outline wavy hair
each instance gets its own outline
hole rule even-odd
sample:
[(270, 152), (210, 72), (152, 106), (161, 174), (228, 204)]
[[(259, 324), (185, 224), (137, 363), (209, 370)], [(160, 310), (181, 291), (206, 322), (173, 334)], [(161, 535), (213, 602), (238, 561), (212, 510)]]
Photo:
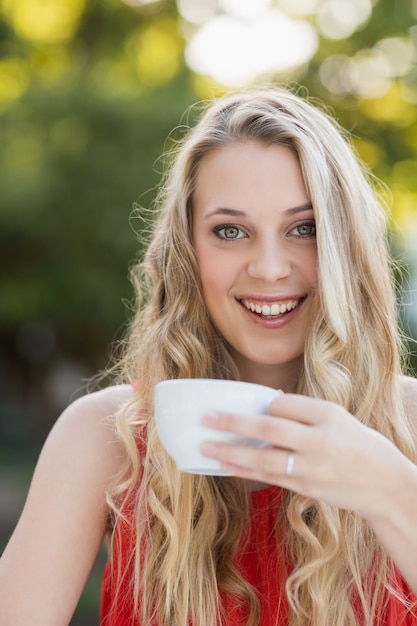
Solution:
[[(158, 214), (144, 260), (131, 269), (137, 296), (137, 311), (130, 328), (122, 361), (124, 380), (137, 384), (133, 402), (117, 416), (117, 429), (129, 456), (117, 489), (108, 497), (116, 516), (113, 546), (117, 549), (118, 520), (131, 524), (134, 535), (128, 573), (118, 571), (119, 582), (126, 574), (131, 580), (137, 623), (184, 626), (190, 623), (217, 626), (222, 623), (223, 598), (229, 594), (248, 607), (247, 626), (259, 624), (260, 602), (254, 589), (244, 580), (232, 561), (248, 523), (249, 506), (242, 480), (189, 475), (178, 472), (160, 444), (155, 429), (152, 406), (152, 387), (158, 380), (189, 377), (238, 378), (238, 373), (224, 341), (210, 321), (202, 296), (192, 238), (193, 198), (199, 165), (207, 154), (230, 144), (253, 141), (266, 146), (277, 144), (290, 147), (298, 156), (304, 180), (313, 206), (317, 227), (319, 279), (317, 314), (308, 334), (297, 392), (340, 403), (361, 421), (391, 439), (409, 458), (417, 458), (412, 432), (403, 408), (399, 383), (402, 366), (394, 287), (386, 241), (386, 214), (374, 190), (370, 174), (360, 162), (344, 132), (328, 113), (286, 89), (270, 88), (230, 95), (211, 103), (178, 148), (158, 199)], [(277, 536), (283, 536), (292, 563), (285, 589), (291, 610), (290, 626), (375, 626), (383, 613), (389, 592), (400, 594), (392, 588), (393, 567), (369, 526), (360, 516), (287, 491), (276, 525)], [(138, 440), (146, 431), (146, 445), (138, 445)]]

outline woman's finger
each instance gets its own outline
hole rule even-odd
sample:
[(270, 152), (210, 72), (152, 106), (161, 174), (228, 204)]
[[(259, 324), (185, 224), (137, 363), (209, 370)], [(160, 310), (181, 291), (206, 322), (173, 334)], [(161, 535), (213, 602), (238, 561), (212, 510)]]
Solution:
[(328, 401), (297, 394), (278, 394), (271, 402), (269, 406), (269, 414), (275, 416), (298, 422), (307, 425), (314, 425), (323, 423), (327, 421), (339, 410), (344, 410), (340, 406)]
[(224, 445), (218, 443), (206, 442), (202, 447), (202, 451), (205, 456), (215, 458), (220, 461), (225, 468), (235, 474), (244, 474), (248, 477), (256, 476), (257, 478), (274, 482), (277, 477), (291, 476), (295, 476), (296, 464), (296, 453), (291, 450), (287, 450), (279, 448), (262, 448)]
[(268, 415), (240, 415), (228, 413), (217, 412), (204, 415), (202, 420), (204, 425), (223, 431), (236, 433), (248, 438), (266, 442), (275, 447), (290, 449), (297, 449), (302, 445), (305, 433), (306, 426), (296, 422)]

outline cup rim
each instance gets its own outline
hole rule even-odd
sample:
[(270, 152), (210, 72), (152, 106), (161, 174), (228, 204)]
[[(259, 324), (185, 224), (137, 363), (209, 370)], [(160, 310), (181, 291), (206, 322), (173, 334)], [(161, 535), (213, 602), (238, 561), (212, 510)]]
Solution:
[(155, 388), (159, 386), (168, 386), (172, 384), (183, 384), (192, 385), (204, 383), (204, 384), (225, 383), (240, 386), (254, 387), (273, 390), (277, 392), (278, 390), (273, 387), (266, 385), (251, 382), (232, 379), (210, 378), (205, 378), (177, 378), (161, 380), (155, 384)]

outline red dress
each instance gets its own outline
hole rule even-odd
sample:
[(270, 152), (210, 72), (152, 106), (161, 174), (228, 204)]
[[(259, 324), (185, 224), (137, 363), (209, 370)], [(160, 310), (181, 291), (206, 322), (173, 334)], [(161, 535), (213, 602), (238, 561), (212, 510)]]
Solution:
[[(249, 539), (236, 557), (236, 564), (245, 579), (257, 589), (261, 598), (262, 612), (259, 626), (277, 626), (276, 620), (279, 615), (278, 626), (288, 626), (288, 605), (283, 594), (285, 570), (278, 560), (275, 542), (274, 524), (282, 500), (283, 490), (278, 487), (272, 486), (251, 494), (253, 507), (249, 532)], [(112, 577), (112, 568), (120, 565), (109, 561), (105, 570), (102, 583), (101, 608), (101, 626), (133, 626), (132, 610), (129, 602), (119, 602), (113, 612), (110, 609), (113, 600)], [(406, 613), (402, 604), (395, 596), (390, 595), (384, 626), (417, 626), (417, 613), (413, 615)], [(242, 626), (245, 622), (244, 609), (239, 609), (231, 599), (226, 599), (226, 609), (227, 621), (223, 626)], [(397, 578), (398, 589), (405, 592), (411, 600), (415, 600), (398, 573)], [(123, 537), (122, 555), (126, 555), (130, 553), (131, 537)]]

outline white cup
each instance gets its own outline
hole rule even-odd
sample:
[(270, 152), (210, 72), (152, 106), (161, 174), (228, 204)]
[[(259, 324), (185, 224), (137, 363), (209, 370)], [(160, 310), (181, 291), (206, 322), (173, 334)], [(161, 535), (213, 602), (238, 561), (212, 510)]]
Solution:
[(268, 445), (264, 442), (243, 437), (233, 433), (221, 431), (206, 427), (202, 423), (202, 417), (206, 412), (223, 411), (246, 415), (266, 414), (270, 403), (279, 392), (271, 387), (246, 382), (215, 379), (174, 379), (160, 382), (155, 385), (155, 413), (156, 425), (160, 440), (167, 452), (172, 457), (180, 471), (197, 474), (216, 475), (227, 475), (222, 469), (219, 461), (204, 457), (200, 452), (201, 444), (205, 441), (211, 441), (238, 444), (244, 446), (253, 446), (264, 447)]

